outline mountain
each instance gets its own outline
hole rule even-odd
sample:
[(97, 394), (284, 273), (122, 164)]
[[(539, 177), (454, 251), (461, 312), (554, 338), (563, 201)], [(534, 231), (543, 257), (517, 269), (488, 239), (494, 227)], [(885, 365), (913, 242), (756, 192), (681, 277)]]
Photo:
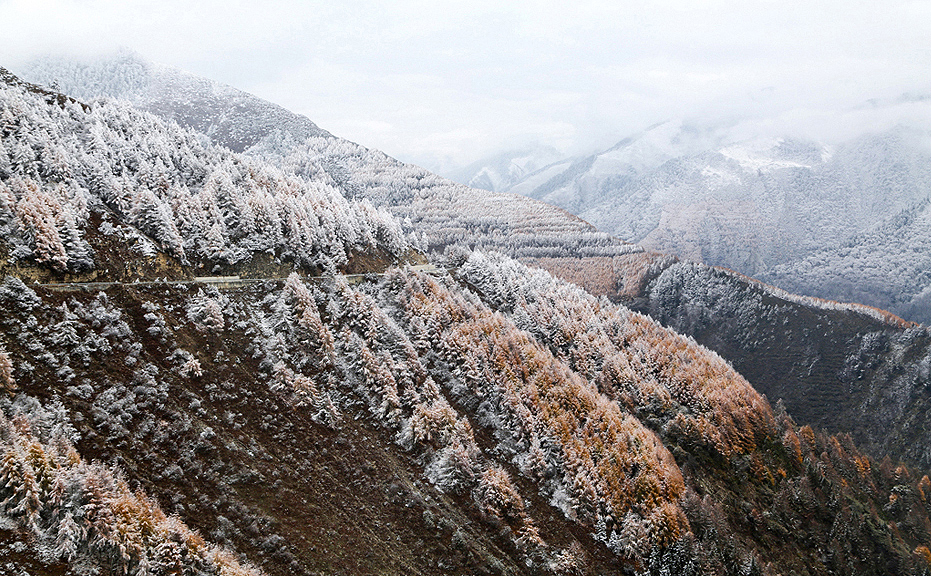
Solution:
[[(675, 261), (616, 241), (560, 210), (510, 194), (488, 194), (451, 183), (425, 171), (334, 136), (303, 136), (303, 132), (272, 131), (245, 153), (312, 181), (320, 180), (350, 198), (362, 198), (387, 209), (426, 238), (420, 245), (435, 251), (455, 245), (502, 251), (588, 288), (592, 293), (613, 296), (719, 352), (759, 389), (775, 400), (782, 399), (796, 420), (838, 433), (849, 432), (876, 456), (888, 454), (928, 467), (931, 461), (914, 442), (924, 420), (910, 421), (908, 414), (928, 404), (923, 393), (882, 409), (887, 421), (898, 423), (890, 429), (875, 430), (867, 416), (884, 403), (878, 398), (896, 389), (923, 390), (914, 378), (907, 384), (895, 383), (897, 337), (866, 363), (881, 362), (890, 367), (857, 377), (862, 386), (842, 396), (837, 387), (851, 385), (845, 360), (861, 354), (859, 346), (889, 328), (871, 321), (836, 322), (821, 311), (791, 300), (780, 303), (803, 318), (775, 331), (766, 315), (748, 316), (739, 309), (753, 310), (759, 296), (751, 284), (735, 276), (729, 306), (708, 313), (707, 298), (717, 301), (719, 273), (700, 267), (675, 266), (680, 283), (686, 282), (695, 290), (672, 300), (676, 306), (655, 305), (649, 283)], [(795, 183), (795, 196), (781, 198), (783, 208), (791, 207), (796, 226), (816, 227), (798, 214), (805, 211), (822, 223), (850, 208), (837, 199), (834, 215), (808, 198), (805, 205), (799, 199), (818, 173), (823, 181), (835, 181), (842, 165), (859, 174), (846, 180), (886, 180), (882, 173), (901, 173), (905, 168), (879, 168), (882, 158), (916, 146), (907, 130), (881, 144), (874, 143), (833, 150), (806, 142), (772, 141), (727, 146), (721, 133), (668, 121), (625, 140), (599, 156), (571, 165), (556, 163), (539, 172), (547, 174), (561, 170), (565, 182), (576, 182), (567, 176), (577, 172), (586, 178), (617, 172), (621, 166), (634, 175), (676, 173), (673, 167), (689, 166), (697, 182), (708, 177), (706, 162), (712, 161), (733, 172), (733, 179), (771, 179)], [(102, 60), (93, 65), (43, 61), (35, 66), (49, 77), (68, 77), (81, 86), (94, 85), (88, 78), (124, 77), (131, 73), (116, 74), (123, 61)], [(874, 251), (883, 255), (884, 268), (877, 267), (874, 285), (889, 292), (893, 286), (909, 302), (908, 287), (921, 268), (920, 259), (910, 258), (912, 242), (906, 241), (899, 268), (901, 280), (882, 283), (883, 275), (894, 260), (891, 249)], [(188, 75), (152, 65), (132, 56), (133, 70), (161, 70), (159, 77), (135, 82), (162, 96), (156, 109), (171, 109), (192, 98), (182, 90), (160, 90), (150, 87), (165, 78), (178, 87)], [(753, 227), (732, 226), (734, 249), (753, 249), (745, 235), (759, 234)], [(213, 91), (234, 96), (228, 100), (217, 99), (215, 105), (232, 109), (246, 96), (227, 86)], [(790, 274), (776, 281), (797, 291), (811, 293), (803, 282), (789, 283), (788, 277), (804, 278), (803, 274)], [(862, 409), (834, 409), (831, 402), (855, 399), (861, 399)], [(796, 342), (790, 355), (778, 344), (759, 345), (758, 333), (767, 333), (767, 342)], [(731, 202), (718, 206), (732, 220), (742, 218)], [(746, 191), (735, 185), (731, 191), (737, 204), (747, 204)], [(924, 357), (921, 346), (904, 345), (910, 356)], [(721, 190), (695, 185), (709, 198), (722, 194)], [(851, 266), (851, 279), (864, 278), (868, 271)], [(702, 228), (702, 219), (683, 218), (682, 224)], [(672, 321), (675, 317), (702, 317), (702, 322)], [(679, 199), (684, 202), (695, 190), (684, 186)], [(257, 114), (276, 107), (269, 104), (253, 107)], [(728, 321), (738, 314), (746, 319), (740, 326)], [(58, 69), (83, 71), (72, 75), (49, 72)], [(822, 326), (830, 326), (831, 337), (820, 337)], [(912, 361), (908, 373), (915, 374), (919, 364)], [(196, 86), (210, 84), (205, 80), (188, 80)], [(831, 229), (822, 224), (819, 234), (828, 235)], [(838, 198), (850, 192), (846, 188), (835, 191)], [(681, 242), (689, 242), (689, 236), (677, 233)], [(881, 154), (867, 151), (885, 149), (893, 151)], [(631, 222), (639, 212), (628, 211)], [(614, 263), (603, 269), (604, 258)], [(898, 238), (880, 233), (877, 238)], [(720, 150), (709, 155), (708, 147)]]
[(280, 130), (305, 138), (316, 136), (326, 137), (331, 135), (304, 116), (293, 113), (279, 106), (223, 84), (144, 60), (131, 51), (122, 50), (107, 58), (87, 62), (70, 58), (50, 57), (33, 61), (21, 76), (39, 85), (53, 86), (74, 97), (88, 101), (103, 96), (129, 101), (135, 108), (148, 111), (165, 119), (192, 128), (233, 151), (240, 152), (256, 144), (273, 132)]
[[(383, 154), (332, 136), (302, 138), (302, 133), (274, 131), (248, 150), (247, 155), (264, 160), (308, 180), (322, 180), (349, 198), (363, 198), (388, 209), (426, 237), (420, 244), (436, 250), (465, 243), (466, 247), (501, 250), (587, 287), (597, 294), (621, 295), (629, 304), (666, 322), (672, 313), (647, 304), (649, 281), (675, 261), (616, 241), (603, 234), (592, 232), (588, 225), (560, 211), (507, 194), (486, 195), (445, 181), (416, 167), (399, 163)], [(687, 124), (666, 122), (627, 139), (592, 160), (578, 163), (563, 176), (584, 167), (588, 174), (608, 174), (622, 166), (639, 175), (665, 170), (685, 158), (703, 162), (714, 147), (745, 170), (755, 169), (759, 175), (828, 162), (837, 155), (852, 154), (801, 142), (773, 141), (729, 145), (719, 130), (700, 130)], [(729, 348), (703, 336), (686, 323), (675, 326), (715, 349), (749, 375), (755, 386), (774, 397), (784, 399), (797, 419), (838, 432), (850, 431), (877, 455), (888, 454), (926, 465), (925, 458), (907, 447), (911, 435), (898, 427), (878, 437), (875, 432), (859, 430), (862, 414), (826, 411), (829, 418), (823, 418), (824, 407), (812, 409), (805, 402), (818, 396), (803, 391), (844, 381), (843, 367), (830, 362), (817, 364), (831, 367), (820, 375), (797, 371), (795, 361), (816, 364), (816, 356), (799, 354), (789, 363), (775, 351), (748, 347), (754, 340), (737, 333), (732, 340), (742, 345)], [(124, 60), (79, 64), (45, 60), (34, 66), (37, 70), (76, 69), (84, 72), (73, 76), (78, 84), (120, 84), (116, 81), (101, 82), (99, 78), (140, 74), (114, 74)], [(823, 321), (819, 314), (792, 326), (798, 330), (771, 334), (771, 338), (797, 339), (804, 346), (811, 346), (806, 337)], [(163, 95), (160, 109), (170, 109), (191, 98), (184, 90), (149, 90)], [(187, 78), (186, 74), (145, 63), (135, 56), (123, 56), (139, 70), (160, 69), (161, 78)], [(681, 310), (705, 310), (704, 294), (698, 292), (681, 301)], [(234, 108), (238, 100), (248, 97), (227, 86), (213, 90), (234, 95), (231, 100), (217, 99), (216, 106)], [(693, 286), (703, 287), (711, 272), (701, 267), (687, 269)], [(886, 372), (878, 372), (870, 381), (874, 395), (892, 385)], [(857, 343), (874, 331), (875, 327), (853, 323), (864, 330), (840, 329)], [(873, 148), (900, 151), (909, 146), (892, 137), (886, 145)], [(855, 146), (863, 163), (877, 165), (864, 148)], [(740, 297), (752, 302), (757, 297), (741, 283)], [(564, 170), (564, 165), (556, 162), (540, 173)], [(919, 396), (905, 406), (922, 406), (926, 400)], [(754, 330), (767, 330), (764, 318), (760, 317)], [(733, 311), (725, 310), (712, 321), (731, 317)], [(605, 272), (600, 267), (606, 257), (613, 262)], [(884, 179), (865, 171), (862, 178)], [(275, 105), (255, 106), (258, 113)], [(148, 86), (158, 80), (135, 83)], [(782, 382), (776, 389), (768, 384)], [(836, 341), (825, 348), (840, 346)], [(205, 79), (193, 83), (210, 84)]]
[(563, 155), (552, 146), (536, 145), (500, 153), (479, 160), (448, 175), (451, 180), (464, 184), (470, 187), (493, 191), (503, 191), (507, 190), (530, 175), (558, 161), (563, 160)]
[(931, 207), (927, 198), (837, 245), (826, 247), (799, 261), (787, 263), (774, 267), (761, 277), (767, 281), (796, 292), (823, 297), (828, 295), (847, 301), (868, 301), (879, 307), (897, 311), (904, 316), (926, 324), (931, 324)]
[(651, 249), (714, 266), (727, 267), (755, 277), (761, 277), (794, 291), (835, 300), (851, 300), (889, 309), (913, 320), (928, 321), (929, 315), (920, 295), (929, 286), (927, 265), (896, 265), (896, 297), (878, 274), (859, 283), (851, 270), (875, 268), (873, 255), (909, 252), (915, 243), (924, 244), (928, 236), (896, 235), (880, 246), (878, 239), (908, 211), (913, 211), (931, 196), (931, 136), (925, 130), (905, 125), (862, 135), (832, 146), (800, 138), (740, 140), (723, 127), (701, 128), (669, 121), (624, 140), (607, 151), (584, 158), (553, 163), (507, 189), (560, 206), (609, 233)]
[(274, 164), (305, 179), (324, 180), (348, 198), (368, 199), (377, 207), (384, 208), (425, 236), (424, 241), (429, 249), (442, 251), (447, 245), (466, 244), (472, 247), (500, 250), (514, 256), (609, 255), (641, 250), (636, 246), (622, 242), (561, 209), (517, 195), (476, 190), (439, 177), (419, 167), (402, 163), (382, 153), (320, 131), (311, 121), (241, 91), (165, 67), (154, 65), (131, 53), (123, 53), (87, 62), (57, 58), (42, 58), (27, 66), (22, 76), (34, 82), (57, 85), (85, 98), (108, 97), (126, 99), (161, 117), (209, 136), (215, 143)]
[[(792, 422), (717, 355), (642, 315), (508, 258), (459, 247), (446, 255), (456, 270), (435, 277), (403, 264), (416, 255), (416, 242), (393, 217), (334, 189), (327, 172), (311, 179), (216, 145), (199, 135), (117, 102), (84, 103), (21, 81), (0, 73), (0, 219), (7, 266), (0, 288), (0, 382), (7, 393), (0, 400), (0, 558), (5, 569), (43, 573), (210, 574), (780, 574), (923, 574), (931, 565), (927, 475), (862, 454), (847, 436), (829, 436)], [(253, 278), (192, 279), (201, 270)], [(413, 183), (381, 176), (400, 195)]]
[[(332, 136), (300, 139), (301, 135), (275, 131), (247, 151), (248, 155), (271, 163), (308, 180), (322, 180), (349, 198), (363, 198), (390, 210), (427, 238), (420, 244), (434, 250), (463, 243), (466, 247), (501, 250), (587, 287), (592, 293), (612, 295), (666, 323), (678, 314), (708, 316), (705, 298), (716, 289), (716, 274), (704, 268), (675, 267), (691, 286), (703, 289), (683, 297), (672, 310), (651, 304), (650, 282), (675, 260), (619, 243), (604, 235), (588, 231), (586, 224), (557, 210), (510, 195), (485, 195), (447, 182), (418, 168), (395, 161), (381, 153)], [(834, 432), (850, 432), (875, 455), (889, 454), (925, 466), (928, 462), (922, 452), (910, 448), (915, 427), (902, 419), (909, 410), (919, 410), (928, 401), (920, 395), (897, 405), (886, 416), (902, 425), (878, 432), (864, 423), (867, 412), (830, 410), (828, 403), (812, 406), (820, 397), (837, 398), (832, 389), (847, 380), (845, 367), (835, 360), (825, 362), (817, 350), (846, 350), (845, 358), (857, 355), (856, 345), (886, 328), (859, 322), (844, 327), (825, 320), (820, 310), (782, 331), (771, 331), (764, 316), (726, 337), (718, 333), (736, 328), (725, 321), (738, 313), (727, 307), (705, 321), (715, 325), (714, 331), (689, 322), (674, 323), (674, 328), (694, 336), (732, 362), (762, 391), (786, 402), (790, 412), (803, 423), (821, 426)], [(776, 141), (728, 146), (721, 133), (672, 122), (657, 125), (624, 141), (589, 162), (577, 163), (569, 173), (581, 166), (590, 174), (611, 172), (621, 165), (638, 174), (661, 172), (684, 157), (705, 161), (708, 147), (715, 147), (744, 169), (754, 168), (761, 174), (827, 162), (836, 155), (852, 154), (800, 142)], [(768, 331), (770, 340), (798, 341), (802, 351), (784, 356), (780, 348), (755, 348), (756, 339), (747, 337), (746, 331)], [(895, 388), (890, 370), (874, 372), (857, 394), (877, 396)], [(112, 74), (117, 65), (107, 59), (92, 65), (70, 66), (84, 71), (82, 82)], [(742, 278), (732, 287), (738, 296), (729, 301), (734, 309), (745, 303), (751, 309), (758, 296)], [(839, 334), (848, 335), (818, 344), (808, 337), (826, 322)], [(171, 109), (170, 98), (184, 102), (189, 96), (178, 90), (161, 92), (169, 101), (160, 107)], [(899, 360), (883, 351), (877, 355), (894, 367)], [(894, 137), (886, 147), (900, 152), (905, 146)], [(186, 77), (183, 73), (163, 69), (163, 77)], [(800, 364), (819, 367), (815, 372), (798, 370)], [(564, 170), (559, 162), (546, 168), (543, 172)], [(42, 71), (56, 68), (47, 62), (36, 67)], [(221, 106), (235, 106), (233, 102), (217, 102)], [(722, 346), (725, 339), (738, 345)], [(865, 159), (870, 155), (855, 147)]]

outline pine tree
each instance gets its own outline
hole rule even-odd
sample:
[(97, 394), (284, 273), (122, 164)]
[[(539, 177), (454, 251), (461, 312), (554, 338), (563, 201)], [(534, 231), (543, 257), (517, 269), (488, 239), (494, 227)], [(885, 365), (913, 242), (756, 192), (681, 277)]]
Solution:
[(168, 250), (171, 254), (183, 258), (184, 254), (183, 242), (174, 222), (171, 210), (159, 200), (155, 194), (148, 190), (140, 190), (131, 196), (129, 215), (133, 224), (145, 233), (160, 242), (162, 249)]
[(13, 376), (13, 364), (7, 352), (0, 347), (0, 389), (12, 393), (15, 388), (15, 382)]
[(21, 518), (25, 525), (32, 529), (36, 528), (39, 516), (41, 489), (34, 472), (20, 446), (9, 446), (0, 462), (0, 487), (6, 496), (0, 505), (9, 515), (15, 518)]
[(205, 242), (203, 252), (210, 260), (217, 261), (221, 261), (227, 253), (227, 245), (219, 223), (215, 223), (210, 229), (205, 236)]
[(53, 549), (53, 555), (57, 558), (63, 558), (68, 561), (72, 561), (76, 557), (79, 547), (86, 536), (82, 532), (81, 528), (75, 520), (74, 515), (70, 510), (66, 510), (61, 516), (58, 522), (58, 526)]
[(13, 184), (14, 193), (21, 197), (15, 208), (20, 228), (30, 240), (33, 247), (35, 259), (39, 262), (48, 262), (55, 270), (64, 270), (68, 262), (68, 255), (59, 232), (58, 226), (65, 210), (55, 197), (40, 188), (38, 184), (31, 180), (15, 180)]

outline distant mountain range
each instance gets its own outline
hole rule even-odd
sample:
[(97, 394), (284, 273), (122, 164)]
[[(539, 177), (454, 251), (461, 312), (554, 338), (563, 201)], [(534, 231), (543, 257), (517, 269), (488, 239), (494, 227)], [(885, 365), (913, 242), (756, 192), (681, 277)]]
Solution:
[(764, 274), (763, 278), (790, 291), (817, 294), (830, 294), (833, 298), (854, 302), (868, 302), (876, 306), (895, 311), (902, 316), (931, 325), (931, 202), (926, 198), (838, 244), (818, 250), (800, 260), (775, 266)]
[[(515, 192), (565, 208), (606, 232), (648, 248), (706, 264), (727, 267), (807, 295), (860, 302), (889, 309), (914, 321), (931, 322), (928, 294), (931, 289), (931, 273), (926, 252), (916, 249), (930, 242), (920, 216), (931, 193), (931, 133), (905, 125), (865, 134), (833, 146), (794, 137), (735, 141), (725, 128), (700, 128), (680, 122), (666, 122), (639, 133), (598, 154), (554, 162), (516, 180), (492, 179), (495, 190)], [(497, 173), (497, 158), (474, 166), (461, 180), (483, 185), (482, 174)], [(930, 106), (925, 100), (912, 98), (911, 105)]]

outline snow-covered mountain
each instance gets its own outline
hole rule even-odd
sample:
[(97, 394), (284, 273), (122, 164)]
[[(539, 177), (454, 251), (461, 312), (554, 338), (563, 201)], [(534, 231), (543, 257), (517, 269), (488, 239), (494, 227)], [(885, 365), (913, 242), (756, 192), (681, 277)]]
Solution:
[(145, 60), (131, 51), (122, 50), (109, 57), (91, 60), (51, 57), (35, 60), (18, 74), (24, 79), (45, 86), (53, 86), (75, 98), (90, 100), (103, 96), (129, 101), (133, 106), (210, 136), (212, 140), (239, 153), (276, 131), (285, 131), (298, 137), (331, 136), (304, 116), (295, 114), (277, 105), (226, 85)]
[(402, 163), (378, 151), (326, 133), (309, 120), (236, 89), (149, 62), (132, 53), (123, 52), (113, 56), (86, 61), (57, 58), (41, 58), (19, 71), (26, 80), (47, 85), (54, 84), (83, 98), (111, 97), (124, 99), (160, 117), (207, 135), (216, 143), (274, 163), (292, 173), (311, 180), (323, 180), (340, 190), (348, 199), (367, 199), (378, 207), (386, 209), (424, 235), (424, 241), (430, 250), (441, 250), (446, 246), (463, 242), (472, 247), (502, 250), (514, 256), (577, 256), (618, 254), (641, 249), (595, 229), (592, 225), (556, 207), (515, 194), (478, 190), (441, 178), (417, 166)]
[[(853, 299), (905, 315), (914, 314), (921, 307), (910, 300), (931, 287), (926, 266), (918, 261), (895, 266), (899, 277), (885, 287), (879, 274), (858, 285), (852, 269), (891, 269), (888, 263), (881, 265), (873, 260), (909, 251), (928, 242), (915, 226), (889, 237), (881, 250), (878, 240), (931, 195), (931, 132), (903, 125), (857, 137), (835, 145), (788, 137), (732, 141), (725, 130), (700, 130), (685, 124), (668, 122), (634, 136), (601, 153), (583, 158), (553, 163), (507, 189), (563, 207), (602, 230), (654, 250), (764, 278), (797, 292), (840, 300)], [(921, 315), (912, 317), (928, 322), (931, 318)], [(848, 277), (843, 283), (833, 279), (838, 276)]]
[(825, 247), (800, 260), (776, 266), (761, 276), (764, 280), (794, 292), (855, 302), (868, 302), (872, 305), (894, 311), (904, 317), (931, 325), (931, 202), (927, 198), (837, 245)]
[(503, 191), (507, 190), (533, 173), (537, 172), (543, 168), (563, 159), (564, 155), (551, 146), (535, 145), (504, 152), (484, 158), (449, 174), (450, 179), (474, 188), (478, 188), (491, 191)]
[[(59, 110), (18, 97), (19, 80), (3, 71), (7, 97), (0, 112), (0, 128), (6, 137), (0, 149), (0, 211), (0, 231), (9, 250), (3, 269), (25, 258), (49, 265), (54, 272), (98, 279), (126, 279), (131, 273), (122, 258), (109, 264), (98, 261), (87, 238), (99, 232), (150, 257), (160, 250), (180, 264), (201, 263), (239, 265), (263, 252), (313, 270), (344, 270), (358, 253), (386, 253), (396, 260), (419, 241), (406, 236), (397, 220), (363, 200), (348, 200), (334, 187), (322, 181), (306, 181), (212, 143), (193, 132), (117, 101), (97, 102), (91, 107), (78, 101), (62, 99)], [(111, 226), (91, 216), (113, 213), (139, 233)]]

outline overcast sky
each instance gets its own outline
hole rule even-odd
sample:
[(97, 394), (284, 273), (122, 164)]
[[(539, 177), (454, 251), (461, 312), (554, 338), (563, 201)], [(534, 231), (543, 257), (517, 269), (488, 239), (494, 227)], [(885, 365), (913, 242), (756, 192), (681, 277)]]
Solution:
[(599, 148), (658, 121), (680, 117), (717, 120), (745, 116), (805, 124), (829, 111), (845, 110), (871, 98), (892, 99), (906, 92), (931, 94), (931, 1), (705, 0), (574, 2), (518, 1), (273, 1), (0, 0), (0, 66), (12, 67), (43, 52), (94, 52), (126, 46), (147, 58), (236, 86), (303, 114), (335, 134), (435, 169), (465, 164), (487, 154), (531, 142), (547, 143), (571, 154)]

